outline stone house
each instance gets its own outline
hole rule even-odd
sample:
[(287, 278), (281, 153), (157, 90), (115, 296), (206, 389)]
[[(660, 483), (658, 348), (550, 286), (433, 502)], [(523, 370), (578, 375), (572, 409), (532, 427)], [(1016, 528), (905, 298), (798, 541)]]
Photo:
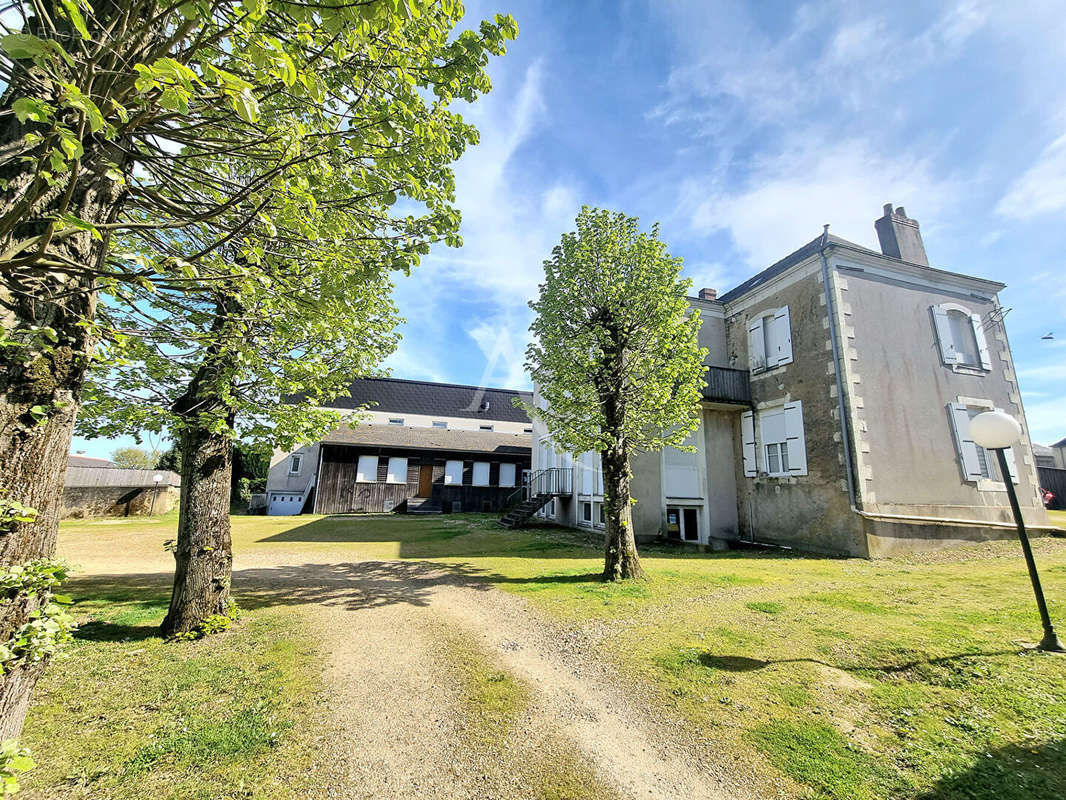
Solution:
[[(633, 461), (634, 527), (641, 540), (663, 537), (704, 545), (739, 539), (773, 543), (811, 551), (871, 557), (1013, 534), (1004, 480), (1014, 481), (1027, 522), (1038, 529), (1049, 524), (1038, 494), (1035, 463), (998, 296), (1004, 284), (929, 266), (917, 221), (888, 204), (875, 225), (882, 251), (878, 252), (825, 232), (722, 296), (706, 288), (690, 299), (692, 310), (702, 316), (701, 344), (709, 350), (700, 426), (690, 439), (694, 453), (674, 449), (637, 455)], [(565, 525), (602, 527), (602, 485), (597, 454), (555, 453), (543, 424), (534, 424), (533, 477), (545, 469), (572, 470), (571, 492), (557, 492), (537, 514)], [(986, 409), (1003, 409), (1022, 423), (1023, 441), (1009, 452), (1011, 476), (1000, 476), (994, 458), (968, 438), (969, 418)]]

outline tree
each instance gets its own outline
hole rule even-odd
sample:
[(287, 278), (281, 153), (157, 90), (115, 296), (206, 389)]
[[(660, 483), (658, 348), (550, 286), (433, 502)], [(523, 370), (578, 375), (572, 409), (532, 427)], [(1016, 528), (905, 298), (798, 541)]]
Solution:
[(706, 350), (698, 346), (699, 315), (692, 313), (685, 298), (692, 282), (681, 278), (681, 259), (669, 256), (656, 224), (648, 235), (639, 231), (637, 218), (585, 206), (576, 219), (576, 232), (565, 233), (547, 261), (538, 299), (529, 304), (537, 314), (531, 328), (533, 342), (527, 350), (526, 367), (548, 407), (529, 410), (548, 427), (553, 444), (569, 452), (598, 452), (602, 460), (606, 530), (604, 580), (643, 577), (632, 525), (630, 460), (635, 452), (659, 450), (666, 446), (685, 448), (684, 439), (697, 428)]
[(149, 451), (133, 446), (116, 448), (111, 454), (111, 461), (118, 467), (127, 469), (150, 470), (154, 468), (158, 458), (154, 451)]
[[(97, 313), (141, 291), (203, 289), (208, 280), (193, 265), (225, 246), (239, 247), (251, 225), (268, 227), (278, 186), (302, 189), (297, 173), (343, 153), (359, 174), (353, 195), (333, 198), (334, 209), (371, 198), (390, 207), (403, 195), (428, 212), (420, 216), (392, 213), (365, 218), (364, 235), (395, 236), (418, 248), (438, 238), (458, 244), (450, 164), (477, 135), (449, 107), (455, 99), (471, 101), (490, 88), (485, 66), (518, 31), (510, 16), (452, 35), (464, 9), (455, 0), (323, 0), (190, 0), (181, 4), (144, 0), (31, 0), (7, 5), (0, 44), (0, 194), (0, 431), (0, 504), (15, 510), (0, 544), (0, 565), (16, 565), (54, 553), (58, 501), (72, 429), (96, 343), (105, 334)], [(176, 236), (191, 226), (214, 222), (213, 237), (187, 259), (126, 258), (114, 242), (161, 232)], [(16, 735), (43, 660), (5, 671), (0, 681), (0, 736)], [(23, 593), (0, 608), (0, 643), (27, 622), (42, 600)], [(254, 248), (229, 264), (253, 281), (263, 261)], [(228, 169), (207, 169), (215, 161), (237, 158), (249, 165), (249, 180), (233, 180)], [(398, 267), (410, 264), (412, 254), (397, 246)], [(267, 121), (260, 110), (269, 104), (275, 111)]]

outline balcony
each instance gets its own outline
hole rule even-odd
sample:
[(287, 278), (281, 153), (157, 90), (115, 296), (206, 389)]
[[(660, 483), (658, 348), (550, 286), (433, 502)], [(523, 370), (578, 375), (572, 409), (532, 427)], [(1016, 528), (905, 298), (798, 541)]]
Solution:
[(743, 370), (712, 366), (706, 368), (703, 401), (708, 402), (744, 406), (750, 406), (752, 402), (748, 370)]

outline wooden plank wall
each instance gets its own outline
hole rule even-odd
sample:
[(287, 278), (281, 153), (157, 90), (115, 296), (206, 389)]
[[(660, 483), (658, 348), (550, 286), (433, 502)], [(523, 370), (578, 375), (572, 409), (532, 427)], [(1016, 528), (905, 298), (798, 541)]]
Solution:
[[(507, 500), (518, 487), (472, 486), (473, 461), (490, 461), (490, 484), (498, 483), (500, 462), (516, 464), (516, 483), (523, 469), (530, 469), (530, 459), (519, 457), (492, 457), (464, 458), (463, 485), (444, 485), (445, 463), (449, 456), (435, 451), (384, 451), (377, 448), (323, 445), (321, 470), (318, 479), (317, 514), (333, 514), (405, 510), (407, 500), (417, 494), (420, 468), (425, 463), (433, 465), (432, 499), (446, 512), (453, 511), (453, 503), (458, 502), (462, 511), (502, 511)], [(360, 455), (375, 455), (379, 457), (376, 483), (356, 483), (358, 459)], [(408, 457), (407, 484), (385, 484), (389, 456)]]

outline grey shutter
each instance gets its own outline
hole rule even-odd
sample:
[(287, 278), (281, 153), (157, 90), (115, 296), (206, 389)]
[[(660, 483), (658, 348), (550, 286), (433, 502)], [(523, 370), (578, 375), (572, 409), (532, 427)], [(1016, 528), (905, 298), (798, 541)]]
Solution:
[(983, 327), (983, 322), (980, 314), (971, 314), (971, 320), (979, 356), (980, 364), (983, 369), (989, 370), (993, 367)]
[(741, 414), (741, 426), (743, 461), (744, 476), (749, 477), (755, 477), (757, 473), (756, 448), (754, 421), (754, 413), (749, 411)]
[(959, 355), (954, 346), (947, 313), (941, 306), (931, 306), (937, 338), (939, 343), (942, 360), (944, 364), (952, 365), (959, 362)]
[(949, 408), (954, 436), (961, 467), (965, 481), (977, 481), (984, 478), (981, 468), (976, 446), (969, 433), (969, 415), (967, 407), (960, 403), (950, 403)]
[(790, 319), (788, 305), (777, 311), (774, 317), (774, 323), (775, 329), (774, 338), (777, 354), (777, 364), (787, 364), (793, 361)]
[(789, 466), (789, 475), (808, 475), (803, 420), (802, 405), (799, 401), (784, 404), (785, 427)]
[(766, 362), (765, 333), (763, 325), (763, 317), (760, 317), (753, 322), (749, 324), (749, 333), (748, 340), (750, 365), (752, 370), (762, 370), (769, 366)]

